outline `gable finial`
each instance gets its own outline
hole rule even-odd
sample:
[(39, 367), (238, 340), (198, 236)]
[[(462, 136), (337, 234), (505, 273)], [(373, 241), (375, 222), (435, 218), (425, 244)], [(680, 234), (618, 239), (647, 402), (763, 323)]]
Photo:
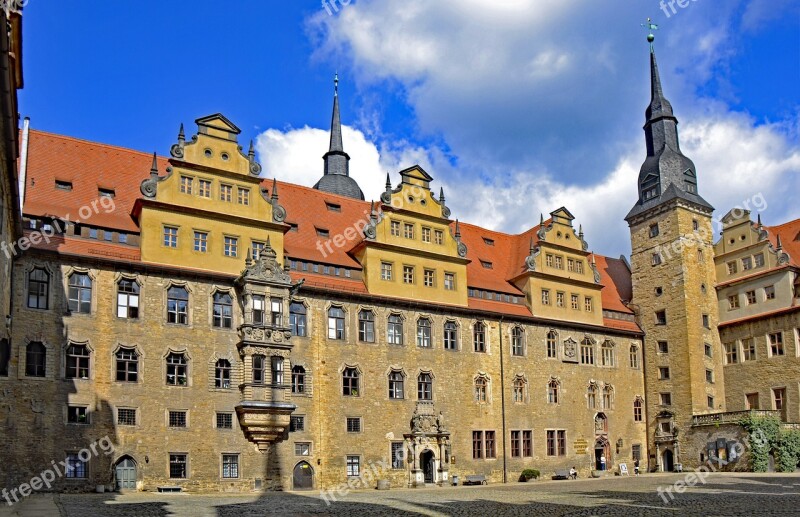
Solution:
[(445, 197), (443, 189), (443, 187), (440, 187), (440, 191), (439, 200), (440, 204), (444, 204), (445, 202)]
[(392, 188), (392, 186), (390, 178), (390, 174), (387, 170), (386, 178), (386, 182), (385, 187), (387, 192), (390, 192)]
[(761, 215), (760, 212), (757, 216), (757, 226), (759, 230), (762, 228), (762, 224)]
[(582, 240), (584, 233), (583, 235), (582, 224), (580, 224), (579, 227), (579, 236)]
[(158, 171), (157, 154), (155, 151), (153, 154), (153, 158), (151, 167), (150, 174), (152, 178), (158, 177)]
[(275, 177), (273, 180), (272, 192), (271, 195), (271, 200), (275, 203), (278, 199), (278, 197), (277, 182)]
[(776, 250), (779, 252), (781, 252), (783, 248), (781, 236), (780, 234), (777, 234), (777, 245)]
[(184, 126), (182, 122), (179, 129), (178, 140), (179, 144), (183, 145), (185, 142)]
[(540, 227), (543, 227), (544, 223), (544, 220), (543, 215), (544, 214), (540, 213)]
[(455, 228), (455, 236), (458, 240), (461, 237), (459, 221), (460, 220), (456, 219)]
[(255, 155), (254, 147), (254, 143), (252, 139), (250, 141), (248, 153), (248, 158), (252, 161)]
[(529, 247), (529, 251), (531, 256), (534, 254), (535, 250), (533, 236), (530, 237)]
[(251, 250), (248, 246), (246, 254), (245, 263), (245, 264), (248, 268), (252, 266), (253, 262), (252, 257)]

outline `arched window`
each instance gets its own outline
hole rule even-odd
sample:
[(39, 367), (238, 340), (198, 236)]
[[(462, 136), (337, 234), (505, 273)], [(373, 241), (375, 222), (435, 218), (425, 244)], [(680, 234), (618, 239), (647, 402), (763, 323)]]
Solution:
[(546, 352), (548, 358), (557, 358), (557, 334), (554, 330), (547, 333), (546, 344)]
[(219, 328), (224, 328), (228, 329), (232, 328), (232, 314), (233, 310), (232, 303), (232, 298), (229, 292), (220, 291), (215, 293), (213, 297), (213, 326)]
[(188, 302), (189, 298), (188, 291), (185, 287), (179, 286), (173, 286), (168, 289), (167, 300), (167, 322), (170, 323), (188, 325)]
[(230, 388), (231, 374), (231, 363), (226, 359), (220, 359), (216, 361), (215, 368), (215, 388), (228, 389)]
[(612, 385), (606, 385), (603, 389), (603, 407), (607, 409), (612, 409), (614, 391)]
[(89, 314), (91, 310), (92, 280), (87, 273), (74, 273), (69, 277), (68, 296), (68, 304), (70, 312), (75, 313), (82, 313)]
[(481, 322), (475, 322), (473, 329), (474, 352), (485, 353), (486, 351), (485, 324)]
[(638, 347), (635, 345), (631, 345), (630, 350), (630, 364), (631, 368), (638, 369), (639, 367), (639, 360)]
[(70, 379), (89, 379), (89, 369), (90, 353), (86, 345), (76, 344), (72, 344), (67, 347), (66, 354), (66, 359), (65, 378)]
[(49, 287), (50, 274), (42, 268), (35, 268), (29, 273), (28, 280), (28, 296), (27, 305), (29, 308), (42, 309), (48, 309)]
[(343, 384), (343, 390), (342, 392), (344, 396), (359, 396), (359, 374), (357, 369), (352, 367), (348, 367), (343, 370), (342, 376)]
[(252, 374), (253, 384), (261, 386), (265, 384), (265, 369), (266, 371), (265, 359), (266, 359), (264, 355), (253, 355), (252, 360)]
[(395, 345), (403, 345), (403, 320), (401, 316), (396, 314), (393, 314), (388, 317), (388, 325), (387, 329), (388, 343)]
[(432, 375), (427, 372), (421, 372), (418, 376), (418, 400), (432, 400)]
[(389, 399), (404, 399), (404, 377), (402, 372), (397, 370), (392, 370), (389, 374)]
[(298, 365), (294, 365), (292, 369), (292, 393), (299, 394), (305, 393), (305, 382), (306, 372), (304, 367)]
[(581, 364), (594, 365), (594, 344), (591, 339), (587, 337), (581, 342), (580, 349), (580, 360)]
[(34, 342), (29, 343), (26, 348), (26, 376), (33, 377), (45, 377), (46, 373), (46, 347), (40, 342)]
[(553, 404), (558, 404), (559, 402), (560, 388), (560, 384), (556, 379), (552, 379), (548, 384), (548, 403)]
[(485, 376), (480, 376), (475, 379), (474, 386), (474, 395), (475, 401), (480, 402), (487, 402), (488, 394), (488, 380)]
[(307, 334), (307, 310), (305, 304), (298, 302), (292, 302), (290, 305), (290, 324), (292, 335), (299, 337), (305, 337)]
[(524, 356), (524, 333), (521, 327), (515, 326), (512, 330), (512, 355), (517, 356)]
[(417, 322), (417, 343), (419, 347), (430, 348), (432, 344), (431, 321), (427, 318), (420, 318)]
[(345, 340), (345, 315), (344, 310), (340, 307), (333, 306), (328, 309), (328, 338), (334, 340)]
[(447, 321), (444, 325), (444, 348), (447, 350), (458, 350), (458, 333), (457, 324), (452, 321)]
[(634, 415), (634, 422), (643, 422), (643, 405), (641, 397), (637, 397), (634, 401), (633, 407)]
[(525, 380), (521, 377), (517, 377), (513, 382), (513, 401), (516, 403), (525, 403), (525, 396), (526, 384)]
[(588, 388), (587, 394), (587, 398), (588, 408), (595, 409), (597, 405), (597, 392), (598, 390), (596, 384), (591, 384)]
[(602, 366), (613, 367), (615, 364), (614, 343), (608, 340), (603, 343), (601, 350), (601, 354)]
[(373, 343), (375, 340), (375, 328), (374, 313), (369, 310), (361, 310), (359, 313), (359, 341), (364, 342)]
[(185, 354), (171, 353), (166, 357), (166, 382), (168, 385), (179, 386), (186, 386), (188, 381), (187, 370), (188, 363)]
[(140, 288), (138, 283), (134, 280), (122, 278), (117, 285), (117, 318), (137, 319), (139, 315), (139, 296)]

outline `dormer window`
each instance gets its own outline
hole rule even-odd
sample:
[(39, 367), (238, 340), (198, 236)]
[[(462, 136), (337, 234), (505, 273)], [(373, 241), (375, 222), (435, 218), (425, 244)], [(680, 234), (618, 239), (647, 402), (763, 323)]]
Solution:
[(486, 261), (482, 260), (480, 261), (483, 268), (488, 269), (493, 269), (493, 263), (489, 261)]
[(490, 246), (494, 246), (495, 242), (494, 240), (489, 238), (483, 237), (483, 240), (486, 245)]
[(315, 228), (318, 237), (327, 239), (328, 237), (329, 239), (329, 229)]
[(55, 188), (60, 190), (71, 191), (72, 191), (73, 187), (73, 185), (71, 181), (58, 180), (55, 180)]
[(337, 212), (341, 212), (341, 205), (328, 202), (326, 202), (326, 206), (328, 211)]
[(285, 223), (288, 224), (290, 228), (289, 231), (296, 232), (298, 232), (299, 228), (299, 227), (297, 223)]
[(115, 190), (110, 188), (98, 188), (98, 195), (101, 197), (115, 198)]

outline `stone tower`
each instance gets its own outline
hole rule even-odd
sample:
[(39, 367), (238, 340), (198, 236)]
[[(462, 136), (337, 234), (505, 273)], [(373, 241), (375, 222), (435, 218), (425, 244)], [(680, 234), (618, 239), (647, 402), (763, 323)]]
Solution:
[(697, 171), (694, 164), (680, 149), (677, 127), (678, 123), (670, 103), (664, 96), (654, 49), (651, 44), (650, 60), (651, 82), (651, 101), (646, 111), (645, 131), (647, 155), (638, 178), (638, 201), (626, 217), (631, 231), (633, 296), (632, 304), (645, 334), (644, 358), (650, 457), (650, 469), (671, 470), (677, 462), (689, 467), (699, 462), (701, 458), (681, 457), (681, 445), (690, 434), (693, 415), (724, 411), (722, 352), (717, 331), (718, 316), (713, 251), (712, 206), (699, 195)]

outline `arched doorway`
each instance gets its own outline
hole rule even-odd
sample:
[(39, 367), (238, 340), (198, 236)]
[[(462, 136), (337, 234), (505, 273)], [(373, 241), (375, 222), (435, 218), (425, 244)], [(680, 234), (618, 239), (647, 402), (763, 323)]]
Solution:
[(610, 450), (609, 441), (602, 437), (596, 440), (595, 447), (595, 470), (601, 471), (604, 470), (608, 470), (610, 463)]
[(293, 472), (293, 488), (296, 490), (313, 489), (313, 475), (314, 477), (313, 468), (306, 461), (302, 461), (296, 465)]
[(672, 472), (674, 469), (674, 457), (672, 449), (665, 449), (662, 455), (662, 470), (666, 472)]
[(116, 485), (118, 490), (136, 490), (136, 482), (137, 478), (136, 465), (135, 461), (129, 456), (124, 456), (115, 464), (115, 471)]
[(434, 453), (429, 449), (427, 449), (420, 454), (420, 465), (423, 471), (424, 475), (424, 481), (426, 484), (430, 483), (434, 483)]

